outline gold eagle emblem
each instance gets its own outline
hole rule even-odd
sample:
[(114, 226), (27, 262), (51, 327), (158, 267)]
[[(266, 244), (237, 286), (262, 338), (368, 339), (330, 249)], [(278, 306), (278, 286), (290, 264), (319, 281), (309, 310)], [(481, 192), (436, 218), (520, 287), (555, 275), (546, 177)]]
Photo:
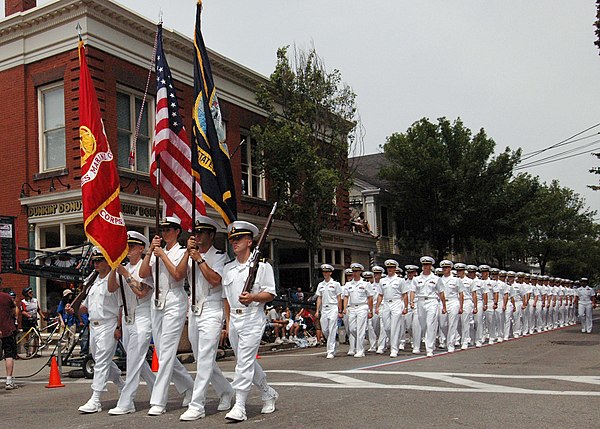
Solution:
[(83, 153), (81, 160), (82, 167), (87, 161), (90, 156), (96, 152), (96, 146), (97, 148), (96, 140), (92, 132), (88, 127), (84, 126), (80, 126), (79, 132), (80, 140), (80, 148)]

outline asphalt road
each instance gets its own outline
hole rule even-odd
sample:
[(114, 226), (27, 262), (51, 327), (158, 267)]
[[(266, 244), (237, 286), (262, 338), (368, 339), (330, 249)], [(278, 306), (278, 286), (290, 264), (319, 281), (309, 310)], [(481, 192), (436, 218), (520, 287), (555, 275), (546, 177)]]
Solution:
[[(287, 427), (318, 428), (399, 428), (541, 428), (599, 428), (600, 422), (600, 328), (591, 334), (582, 334), (577, 325), (477, 349), (437, 354), (431, 359), (403, 352), (397, 359), (372, 354), (360, 359), (346, 356), (347, 346), (342, 347), (336, 359), (326, 360), (324, 348), (300, 349), (263, 355), (259, 362), (267, 372), (270, 382), (280, 394), (276, 413), (260, 415), (261, 402), (259, 393), (254, 389), (247, 401), (248, 421), (238, 425), (246, 427), (278, 428)], [(103, 413), (81, 416), (76, 409), (90, 397), (90, 380), (68, 378), (66, 367), (62, 378), (65, 388), (45, 389), (50, 369), (44, 368), (37, 376), (18, 380), (20, 388), (14, 391), (0, 390), (0, 414), (3, 428), (111, 428), (222, 427), (230, 425), (216, 409), (218, 399), (213, 391), (208, 390), (207, 417), (196, 422), (179, 422), (181, 398), (172, 387), (167, 413), (158, 417), (147, 416), (149, 395), (145, 386), (140, 386), (136, 402), (137, 413), (124, 416), (109, 416), (106, 411), (116, 405), (117, 391), (112, 384), (103, 398)], [(16, 362), (16, 376), (32, 373), (44, 363), (41, 359)], [(218, 362), (228, 378), (233, 376), (235, 361), (231, 358)], [(194, 371), (196, 365), (190, 364), (187, 369)]]

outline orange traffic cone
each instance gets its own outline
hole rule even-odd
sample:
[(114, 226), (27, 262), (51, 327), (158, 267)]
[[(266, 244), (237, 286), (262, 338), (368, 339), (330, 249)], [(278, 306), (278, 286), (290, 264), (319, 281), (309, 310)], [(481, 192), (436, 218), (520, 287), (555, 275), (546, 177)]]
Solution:
[(49, 382), (45, 387), (48, 388), (52, 388), (65, 387), (65, 385), (61, 383), (61, 381), (60, 374), (55, 356), (52, 356), (51, 363)]
[(154, 347), (153, 352), (152, 360), (151, 364), (151, 368), (152, 372), (158, 372), (159, 366), (157, 354), (156, 349), (156, 347)]

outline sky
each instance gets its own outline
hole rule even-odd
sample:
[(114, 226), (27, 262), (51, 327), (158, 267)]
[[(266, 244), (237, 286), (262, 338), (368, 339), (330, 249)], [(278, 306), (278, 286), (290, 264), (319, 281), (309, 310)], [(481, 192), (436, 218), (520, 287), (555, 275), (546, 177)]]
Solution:
[[(390, 134), (404, 131), (424, 116), (433, 121), (443, 116), (453, 120), (460, 117), (466, 126), (476, 132), (483, 127), (496, 144), (497, 153), (506, 147), (521, 148), (525, 154), (548, 147), (600, 123), (600, 58), (593, 27), (596, 11), (594, 0), (370, 0), (203, 0), (203, 34), (207, 47), (266, 76), (274, 70), (277, 47), (292, 45), (302, 49), (315, 48), (329, 70), (339, 69), (344, 80), (355, 91), (364, 134), (363, 154), (378, 153)], [(591, 174), (587, 170), (600, 164), (599, 160), (588, 153), (545, 165), (523, 169), (547, 182), (556, 179), (585, 198), (588, 206), (597, 211), (596, 220), (600, 221), (600, 191), (593, 192), (587, 185), (599, 183), (600, 176)], [(164, 25), (190, 37), (193, 33), (196, 0), (119, 0), (120, 4), (156, 22), (162, 9)], [(600, 152), (599, 126), (579, 136), (588, 138), (545, 153), (538, 158), (567, 150)], [(50, 1), (38, 0), (39, 6)]]

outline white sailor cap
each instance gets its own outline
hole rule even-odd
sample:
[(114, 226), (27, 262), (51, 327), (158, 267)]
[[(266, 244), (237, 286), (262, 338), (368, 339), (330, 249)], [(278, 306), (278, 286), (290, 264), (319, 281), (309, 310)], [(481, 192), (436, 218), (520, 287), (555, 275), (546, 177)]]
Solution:
[(440, 263), (440, 267), (445, 268), (445, 267), (449, 267), (452, 268), (454, 264), (453, 263), (452, 261), (448, 260), (442, 260)]
[(525, 273), (525, 278), (530, 279), (531, 278), (531, 274), (529, 273)]
[(574, 286), (578, 286), (577, 287), (581, 285), (579, 284), (581, 284), (579, 280), (575, 280), (574, 282)]
[(516, 273), (514, 271), (510, 270), (508, 271), (507, 272), (507, 277), (515, 277), (516, 275)]
[(435, 267), (434, 273), (437, 275), (441, 275), (443, 272), (442, 268), (438, 268), (440, 267), (436, 268)]
[(388, 267), (398, 267), (399, 265), (399, 264), (396, 260), (392, 259), (387, 259), (384, 263), (385, 266)]
[(501, 271), (497, 268), (490, 268), (490, 273), (496, 275), (494, 274), (499, 274), (500, 272)]
[(454, 269), (458, 271), (459, 270), (465, 270), (467, 269), (467, 265), (463, 263), (457, 263), (455, 264), (454, 265)]
[(500, 276), (503, 277), (507, 276), (507, 271), (503, 270), (500, 270), (499, 273)]
[(549, 277), (549, 281), (554, 282), (555, 280), (555, 278), (553, 277)]
[(351, 268), (347, 268), (344, 270), (344, 274), (346, 275), (350, 275), (353, 274), (352, 270)]
[(474, 272), (478, 271), (478, 267), (475, 265), (470, 264), (466, 266), (466, 270), (470, 272)]
[(435, 259), (429, 256), (424, 256), (420, 258), (420, 262), (422, 265), (427, 264), (435, 264)]
[(398, 273), (401, 274), (403, 273), (402, 267), (401, 269), (399, 266), (395, 268), (395, 271), (398, 275)]
[(538, 279), (538, 275), (536, 274), (531, 274), (531, 278), (532, 280), (536, 280)]
[(174, 216), (168, 216), (161, 220), (159, 224), (160, 227), (172, 227), (181, 229), (181, 221), (177, 216), (173, 215)]
[(259, 234), (258, 228), (253, 224), (249, 222), (243, 221), (235, 221), (230, 223), (227, 228), (228, 238), (231, 238), (243, 235), (250, 235), (251, 238), (253, 238)]
[(334, 271), (334, 267), (332, 265), (328, 264), (325, 263), (320, 266), (321, 270), (321, 271), (326, 272), (332, 272)]
[(479, 271), (482, 272), (490, 271), (490, 267), (491, 266), (483, 264), (485, 265), (480, 265), (478, 268)]
[(104, 260), (105, 258), (102, 252), (99, 247), (94, 246), (92, 249), (91, 258), (92, 261), (99, 260)]
[(128, 244), (136, 244), (144, 246), (146, 249), (149, 245), (149, 240), (142, 234), (136, 231), (129, 231), (127, 232), (128, 238)]
[(588, 278), (586, 277), (582, 277), (580, 281), (583, 282), (588, 282)]
[(362, 264), (358, 263), (354, 262), (356, 263), (351, 263), (350, 267), (352, 271), (364, 271), (364, 267)]
[(372, 278), (374, 277), (374, 273), (371, 271), (365, 271), (362, 273), (362, 277), (365, 278)]
[(195, 220), (194, 231), (196, 232), (200, 232), (204, 230), (216, 231), (218, 229), (218, 225), (216, 221), (207, 216), (201, 215), (197, 215)]
[(405, 270), (408, 272), (418, 271), (418, 266), (409, 264), (410, 265), (405, 265)]
[(525, 277), (525, 273), (523, 272), (517, 272), (516, 275), (516, 277), (520, 278), (524, 278)]
[(372, 267), (371, 270), (374, 273), (384, 273), (384, 271), (385, 271), (383, 267), (376, 265)]
[(543, 278), (542, 279), (546, 281), (547, 280), (549, 280), (549, 276), (545, 275), (541, 277)]

